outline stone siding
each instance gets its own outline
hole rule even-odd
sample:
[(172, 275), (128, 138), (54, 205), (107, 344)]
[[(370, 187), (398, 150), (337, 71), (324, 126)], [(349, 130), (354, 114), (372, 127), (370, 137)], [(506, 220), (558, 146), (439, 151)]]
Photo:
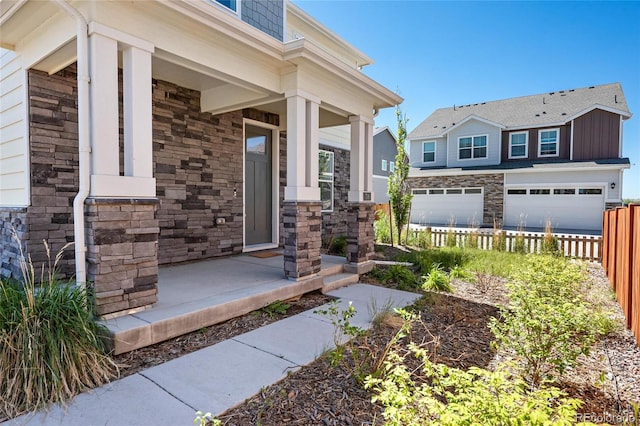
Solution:
[(321, 202), (304, 202), (286, 201), (284, 205), (283, 213), (284, 231), (284, 261), (285, 277), (293, 279), (299, 279), (316, 274), (320, 271), (321, 263)]
[[(72, 65), (53, 75), (34, 70), (28, 71), (29, 115), (29, 133), (31, 166), (31, 204), (27, 209), (26, 223), (28, 230), (26, 241), (26, 249), (37, 269), (44, 262), (48, 262), (47, 253), (42, 240), (48, 241), (52, 258), (68, 243), (74, 241), (73, 218), (73, 201), (78, 191), (79, 181), (78, 166), (77, 87), (76, 66)], [(75, 274), (74, 248), (71, 246), (66, 249), (57, 267), (61, 277), (70, 278)]]
[(504, 175), (500, 173), (494, 174), (482, 174), (472, 175), (450, 176), (410, 177), (407, 181), (412, 189), (417, 188), (445, 188), (472, 187), (483, 187), (483, 226), (494, 226), (494, 219), (500, 227), (503, 222), (504, 192)]
[(348, 201), (348, 194), (350, 183), (350, 151), (321, 145), (319, 149), (334, 152), (334, 207), (332, 212), (322, 212), (322, 237), (325, 242), (333, 238), (347, 235), (348, 211), (347, 207)]
[(24, 252), (26, 248), (24, 243), (27, 239), (27, 208), (2, 208), (0, 211), (0, 278), (7, 278), (22, 279), (20, 263), (21, 260), (20, 253), (21, 247)]
[(158, 264), (157, 252), (159, 228), (155, 213), (158, 201), (154, 199), (102, 199), (88, 198), (85, 206), (87, 249), (87, 278), (94, 286), (97, 313), (103, 315), (143, 307), (157, 302)]
[(374, 231), (373, 227), (374, 213), (374, 203), (348, 203), (348, 212), (349, 216), (347, 242), (347, 260), (352, 263), (360, 263), (369, 261), (372, 257), (374, 253)]

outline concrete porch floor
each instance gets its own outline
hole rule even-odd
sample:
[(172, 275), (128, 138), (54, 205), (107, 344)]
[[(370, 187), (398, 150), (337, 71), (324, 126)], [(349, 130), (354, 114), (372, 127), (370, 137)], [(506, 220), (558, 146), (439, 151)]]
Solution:
[(264, 258), (255, 257), (254, 253), (160, 268), (158, 279), (158, 302), (151, 309), (103, 321), (113, 340), (114, 353), (118, 354), (147, 346), (242, 315), (265, 306), (277, 300), (286, 300), (314, 290), (329, 291), (358, 281), (358, 274), (344, 273), (345, 257), (323, 255), (320, 275), (307, 280), (293, 281), (284, 278), (283, 257), (280, 250), (271, 250), (281, 255)]

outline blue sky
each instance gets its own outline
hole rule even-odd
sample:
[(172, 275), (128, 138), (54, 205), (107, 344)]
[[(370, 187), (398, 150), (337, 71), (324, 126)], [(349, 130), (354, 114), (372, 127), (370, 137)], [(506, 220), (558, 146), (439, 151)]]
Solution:
[[(624, 123), (623, 155), (630, 158), (632, 167), (624, 172), (623, 198), (640, 198), (640, 1), (626, 2), (457, 2), (370, 0), (293, 0), (297, 5), (373, 59), (375, 63), (365, 68), (363, 72), (406, 98), (401, 108), (410, 120), (408, 126), (410, 131), (437, 108), (617, 82), (621, 82), (630, 111), (635, 115)], [(394, 111), (389, 109), (381, 112), (376, 121), (377, 126), (388, 126), (395, 131), (396, 125)]]

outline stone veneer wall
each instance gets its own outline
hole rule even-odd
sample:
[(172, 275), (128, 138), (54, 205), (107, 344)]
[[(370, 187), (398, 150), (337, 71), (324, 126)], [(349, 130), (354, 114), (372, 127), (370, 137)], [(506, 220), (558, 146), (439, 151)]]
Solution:
[(87, 248), (87, 278), (94, 286), (97, 313), (103, 315), (150, 305), (157, 302), (158, 260), (157, 252), (159, 228), (155, 213), (158, 202), (156, 199), (100, 199), (88, 198), (85, 205)]
[(322, 212), (322, 237), (325, 242), (330, 239), (335, 237), (347, 235), (348, 211), (348, 196), (350, 177), (350, 151), (321, 145), (319, 149), (334, 152), (334, 207), (332, 212)]
[(373, 203), (348, 203), (348, 212), (349, 216), (347, 242), (347, 260), (352, 263), (360, 263), (369, 261), (374, 253), (374, 233), (373, 222), (374, 216)]
[(503, 220), (504, 192), (504, 175), (499, 173), (495, 174), (485, 174), (469, 175), (447, 176), (411, 177), (407, 180), (411, 188), (444, 188), (471, 187), (483, 187), (483, 196), (484, 200), (483, 213), (483, 226), (493, 226), (495, 219), (501, 227)]
[[(27, 208), (2, 208), (0, 211), (0, 278), (12, 278), (19, 279), (22, 277), (20, 263), (20, 245), (22, 245), (22, 250), (26, 250), (25, 243), (28, 234), (27, 229)], [(14, 233), (18, 240), (14, 238)]]
[[(25, 248), (37, 269), (47, 258), (47, 254), (42, 240), (48, 241), (52, 257), (66, 244), (74, 241), (73, 222), (73, 200), (78, 190), (78, 139), (77, 116), (77, 91), (76, 68), (73, 64), (53, 75), (34, 70), (28, 71), (30, 157), (31, 163), (31, 205), (27, 208), (26, 219), (27, 232), (25, 238)], [(75, 274), (74, 248), (71, 246), (66, 249), (57, 268), (63, 277), (68, 278)]]
[[(160, 203), (157, 213), (160, 228), (158, 258), (160, 264), (166, 264), (203, 259), (225, 255), (241, 253), (243, 248), (243, 152), (244, 148), (243, 131), (243, 117), (279, 126), (279, 119), (277, 115), (251, 109), (216, 115), (200, 112), (200, 92), (184, 88), (165, 81), (153, 80), (153, 151), (157, 193)], [(216, 225), (216, 218), (225, 218), (225, 224)]]
[(321, 266), (321, 202), (304, 202), (286, 201), (283, 210), (284, 234), (284, 269), (286, 278), (299, 279), (318, 273)]

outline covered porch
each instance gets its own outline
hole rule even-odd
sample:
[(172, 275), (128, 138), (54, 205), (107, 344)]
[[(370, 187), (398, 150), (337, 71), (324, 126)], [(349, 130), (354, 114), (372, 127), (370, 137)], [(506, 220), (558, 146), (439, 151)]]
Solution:
[(152, 306), (124, 316), (106, 318), (103, 322), (109, 331), (115, 355), (153, 344), (254, 311), (278, 300), (283, 301), (298, 297), (308, 292), (318, 290), (324, 293), (358, 281), (358, 275), (344, 271), (345, 258), (323, 254), (318, 280), (293, 281), (285, 278), (282, 268), (283, 257), (281, 249), (227, 257), (159, 268), (158, 279), (158, 302)]

